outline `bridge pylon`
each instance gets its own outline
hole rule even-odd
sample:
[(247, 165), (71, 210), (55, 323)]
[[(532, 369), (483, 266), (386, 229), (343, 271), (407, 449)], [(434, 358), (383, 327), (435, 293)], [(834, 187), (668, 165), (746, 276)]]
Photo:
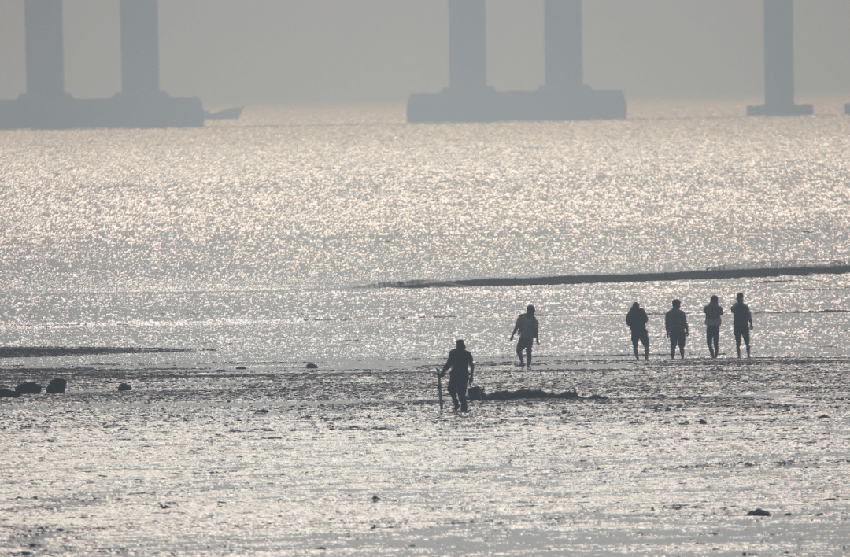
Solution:
[(583, 84), (582, 59), (582, 0), (545, 0), (545, 50), (546, 84), (535, 91), (521, 91), (499, 92), (486, 85), (486, 13), (485, 0), (449, 0), (450, 79), (448, 87), (435, 94), (414, 94), (409, 98), (407, 115), (409, 122), (486, 122), (510, 120), (567, 120), (622, 119), (626, 118), (626, 102), (622, 91), (596, 91)]
[(794, 52), (793, 29), (794, 13), (793, 0), (763, 0), (764, 34), (764, 79), (765, 101), (763, 105), (747, 107), (747, 114), (751, 116), (796, 116), (813, 114), (813, 105), (796, 105), (794, 98)]
[(109, 99), (76, 99), (65, 92), (63, 25), (63, 0), (25, 0), (25, 34), (27, 81), (27, 91), (16, 100), (0, 101), (0, 129), (30, 128), (35, 129), (183, 127), (199, 127), (204, 125), (205, 114), (199, 98), (172, 98), (160, 90), (159, 78), (158, 27), (158, 0), (121, 0), (120, 5), (122, 64), (122, 91)]

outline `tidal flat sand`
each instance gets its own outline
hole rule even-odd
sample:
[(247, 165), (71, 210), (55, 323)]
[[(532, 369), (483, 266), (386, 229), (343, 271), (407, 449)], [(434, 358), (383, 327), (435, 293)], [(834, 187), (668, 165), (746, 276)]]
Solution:
[[(0, 399), (2, 491), (0, 498), (0, 551), (12, 555), (361, 555), (523, 555), (553, 553), (584, 555), (842, 555), (850, 545), (849, 358), (771, 358), (668, 361), (656, 354), (648, 363), (619, 358), (542, 360), (530, 373), (505, 360), (479, 362), (476, 382), (488, 392), (533, 388), (552, 393), (576, 391), (581, 398), (475, 402), (467, 415), (439, 410), (433, 366), (415, 365), (386, 370), (306, 370), (280, 366), (114, 366), (106, 362), (78, 367), (3, 366), (1, 383), (68, 377), (68, 393)], [(132, 384), (131, 392), (118, 393), (119, 382)], [(747, 516), (758, 508), (771, 516)]]

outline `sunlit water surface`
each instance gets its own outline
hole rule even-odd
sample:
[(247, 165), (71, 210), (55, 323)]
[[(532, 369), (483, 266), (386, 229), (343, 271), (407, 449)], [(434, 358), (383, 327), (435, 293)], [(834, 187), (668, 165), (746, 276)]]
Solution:
[[(0, 551), (51, 554), (515, 554), (568, 550), (580, 554), (842, 554), (850, 545), (848, 475), (850, 279), (846, 276), (545, 287), (406, 290), (374, 287), (381, 282), (704, 269), (711, 266), (850, 260), (850, 119), (829, 102), (815, 118), (744, 119), (742, 103), (633, 103), (629, 121), (408, 126), (399, 107), (247, 111), (243, 120), (198, 130), (0, 132), (0, 345), (181, 348), (180, 353), (6, 359), (0, 362), (0, 386), (65, 376), (69, 394), (0, 399), (0, 427), (5, 448), (0, 454)], [(434, 373), (456, 338), (465, 338), (479, 365), (477, 380), (488, 392), (529, 388), (606, 398), (477, 403), (468, 417), (439, 411)], [(729, 318), (721, 328), (721, 360), (708, 361), (700, 308), (716, 293), (727, 309), (742, 290), (754, 312), (754, 361), (736, 361)], [(511, 325), (528, 302), (537, 305), (542, 335), (535, 372), (522, 372), (512, 365)], [(673, 298), (682, 298), (693, 329), (686, 363), (665, 361), (663, 315)], [(634, 364), (623, 315), (635, 299), (648, 308), (653, 357), (649, 364)], [(772, 512), (768, 519), (745, 516), (759, 506)], [(124, 380), (134, 388), (121, 396), (115, 389)]]

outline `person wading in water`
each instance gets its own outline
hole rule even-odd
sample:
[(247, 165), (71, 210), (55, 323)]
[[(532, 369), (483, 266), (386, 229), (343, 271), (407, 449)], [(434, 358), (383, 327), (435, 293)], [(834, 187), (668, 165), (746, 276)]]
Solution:
[(510, 339), (512, 342), (518, 330), (520, 334), (516, 349), (516, 352), (519, 358), (519, 364), (521, 368), (524, 364), (523, 351), (527, 351), (527, 363), (529, 370), (532, 362), (532, 347), (535, 339), (539, 347), (538, 330), (538, 321), (534, 315), (536, 310), (533, 305), (527, 305), (527, 313), (521, 314), (518, 318)]
[(471, 353), (465, 349), (465, 345), (464, 340), (456, 340), (456, 348), (450, 351), (448, 358), (439, 377), (445, 376), (446, 371), (451, 368), (448, 387), (448, 391), (453, 401), (455, 412), (459, 409), (463, 412), (468, 412), (467, 391), (468, 386), (473, 382), (475, 365)]

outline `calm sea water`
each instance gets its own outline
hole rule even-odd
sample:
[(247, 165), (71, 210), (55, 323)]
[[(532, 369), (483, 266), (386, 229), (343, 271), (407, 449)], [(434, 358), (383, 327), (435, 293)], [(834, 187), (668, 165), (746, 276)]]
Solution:
[[(10, 359), (0, 362), (0, 384), (59, 376), (72, 380), (66, 398), (32, 398), (0, 402), (5, 444), (21, 448), (0, 456), (5, 493), (0, 502), (0, 548), (39, 553), (232, 554), (322, 551), (389, 553), (533, 553), (549, 547), (602, 555), (626, 547), (649, 553), (704, 554), (714, 547), (733, 555), (758, 549), (767, 527), (740, 512), (767, 503), (784, 519), (770, 549), (823, 555), (850, 543), (843, 502), (846, 465), (850, 277), (827, 276), (756, 280), (540, 287), (403, 290), (375, 287), (379, 282), (700, 269), (714, 266), (850, 260), (850, 119), (830, 100), (814, 118), (742, 118), (744, 102), (633, 103), (629, 121), (406, 126), (402, 107), (246, 111), (243, 120), (197, 130), (0, 132), (0, 346), (91, 346), (184, 348), (186, 353)], [(483, 406), (466, 419), (436, 414), (432, 367), (442, 361), (455, 338), (464, 338), (480, 365), (479, 381), (490, 390), (526, 387), (608, 397), (608, 403), (517, 403)], [(721, 362), (706, 361), (701, 310), (714, 293), (728, 309), (738, 291), (746, 292), (755, 320), (753, 362), (736, 363), (729, 319), (721, 330)], [(511, 366), (513, 321), (529, 302), (536, 305), (541, 324), (540, 375), (516, 374)], [(682, 298), (693, 328), (687, 364), (664, 363), (663, 315), (673, 298)], [(634, 300), (648, 309), (654, 363), (635, 368), (623, 316)], [(134, 382), (133, 394), (119, 399), (113, 389), (120, 379)], [(703, 416), (712, 430), (691, 431)], [(317, 362), (319, 371), (306, 376), (305, 362)]]

